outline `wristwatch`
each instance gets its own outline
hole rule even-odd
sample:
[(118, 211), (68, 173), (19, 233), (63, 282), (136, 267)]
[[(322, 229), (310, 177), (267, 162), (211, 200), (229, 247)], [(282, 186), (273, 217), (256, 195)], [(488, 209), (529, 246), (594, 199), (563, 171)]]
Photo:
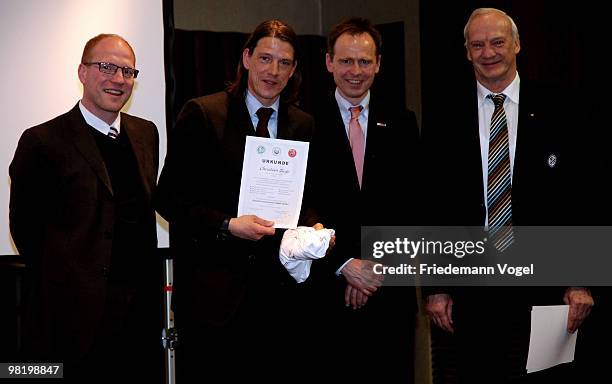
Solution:
[(226, 217), (222, 222), (219, 228), (219, 229), (217, 237), (218, 240), (226, 240), (231, 234), (229, 228), (229, 223), (231, 219), (230, 217)]

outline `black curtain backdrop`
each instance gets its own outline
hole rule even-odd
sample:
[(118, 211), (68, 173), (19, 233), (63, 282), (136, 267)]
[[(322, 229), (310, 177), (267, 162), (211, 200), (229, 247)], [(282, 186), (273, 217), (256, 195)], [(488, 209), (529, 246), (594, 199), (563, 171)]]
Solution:
[(22, 256), (18, 255), (5, 255), (0, 257), (0, 302), (2, 306), (2, 316), (0, 316), (0, 328), (4, 333), (2, 345), (0, 347), (0, 361), (5, 362), (15, 361), (18, 356), (18, 352), (20, 348), (22, 336), (21, 332), (23, 316), (25, 313), (25, 306), (27, 298), (27, 281), (26, 266)]
[[(166, 37), (172, 39), (171, 48), (170, 63), (166, 63), (169, 72), (167, 86), (168, 128), (172, 127), (182, 107), (189, 99), (221, 91), (234, 79), (238, 62), (241, 58), (243, 45), (248, 37), (247, 33), (229, 32), (191, 31), (175, 29)], [(334, 89), (333, 77), (327, 72), (325, 64), (326, 37), (311, 35), (303, 35), (298, 38), (301, 54), (298, 58), (302, 79), (299, 96), (299, 107), (308, 112), (315, 112), (328, 93)], [(383, 36), (383, 59), (381, 68), (373, 87), (373, 92), (383, 92), (388, 94), (390, 102), (399, 107), (405, 106), (405, 90), (404, 27), (403, 22), (377, 25)]]
[(471, 65), (467, 59), (464, 44), (463, 29), (469, 16), (474, 9), (481, 7), (493, 7), (503, 10), (513, 18), (518, 27), (521, 43), (521, 51), (518, 55), (518, 70), (521, 78), (567, 87), (585, 95), (594, 94), (609, 87), (608, 65), (602, 61), (602, 54), (607, 51), (604, 41), (609, 32), (605, 29), (610, 20), (603, 21), (605, 13), (596, 6), (594, 0), (584, 0), (578, 3), (543, 0), (522, 1), (502, 0), (465, 0), (460, 2), (445, 2), (442, 7), (439, 2), (422, 1), (420, 6), (423, 130), (428, 129), (427, 122), (429, 116), (435, 116), (440, 104), (440, 94), (475, 82)]

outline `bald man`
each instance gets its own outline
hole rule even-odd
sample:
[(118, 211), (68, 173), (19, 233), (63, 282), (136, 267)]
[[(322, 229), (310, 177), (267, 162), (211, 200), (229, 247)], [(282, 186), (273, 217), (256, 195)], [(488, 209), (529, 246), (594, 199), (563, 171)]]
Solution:
[(25, 131), (20, 140), (11, 166), (10, 228), (16, 247), (27, 262), (31, 284), (24, 333), (23, 358), (32, 361), (63, 362), (65, 379), (76, 382), (90, 382), (107, 378), (128, 379), (134, 374), (148, 382), (161, 381), (161, 368), (161, 352), (158, 341), (161, 325), (157, 303), (160, 282), (157, 271), (161, 269), (155, 261), (156, 236), (155, 219), (151, 198), (155, 186), (158, 167), (158, 133), (155, 125), (151, 122), (119, 112), (130, 98), (138, 73), (134, 51), (126, 40), (117, 35), (101, 34), (86, 42), (77, 76), (83, 85), (83, 98), (67, 113)]

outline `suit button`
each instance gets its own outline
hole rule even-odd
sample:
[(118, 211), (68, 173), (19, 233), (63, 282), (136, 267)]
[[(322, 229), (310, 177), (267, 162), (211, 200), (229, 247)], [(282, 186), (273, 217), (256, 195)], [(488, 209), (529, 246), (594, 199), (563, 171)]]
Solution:
[(102, 268), (102, 273), (103, 277), (107, 278), (109, 276), (110, 272), (110, 267), (106, 265), (105, 264)]
[(113, 238), (113, 234), (112, 230), (108, 230), (110, 231), (105, 231), (104, 233), (104, 237), (107, 239), (111, 239)]
[(256, 256), (253, 254), (249, 254), (248, 257), (248, 259), (250, 263), (254, 263), (256, 260)]

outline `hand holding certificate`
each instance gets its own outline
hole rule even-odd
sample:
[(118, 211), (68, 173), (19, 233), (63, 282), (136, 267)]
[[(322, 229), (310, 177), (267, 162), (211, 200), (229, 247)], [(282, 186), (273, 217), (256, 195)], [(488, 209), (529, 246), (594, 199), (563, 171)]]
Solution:
[(248, 136), (246, 139), (238, 208), (238, 216), (253, 214), (266, 220), (274, 221), (274, 228), (296, 228), (298, 222), (303, 195), (308, 156), (309, 143), (305, 142)]

